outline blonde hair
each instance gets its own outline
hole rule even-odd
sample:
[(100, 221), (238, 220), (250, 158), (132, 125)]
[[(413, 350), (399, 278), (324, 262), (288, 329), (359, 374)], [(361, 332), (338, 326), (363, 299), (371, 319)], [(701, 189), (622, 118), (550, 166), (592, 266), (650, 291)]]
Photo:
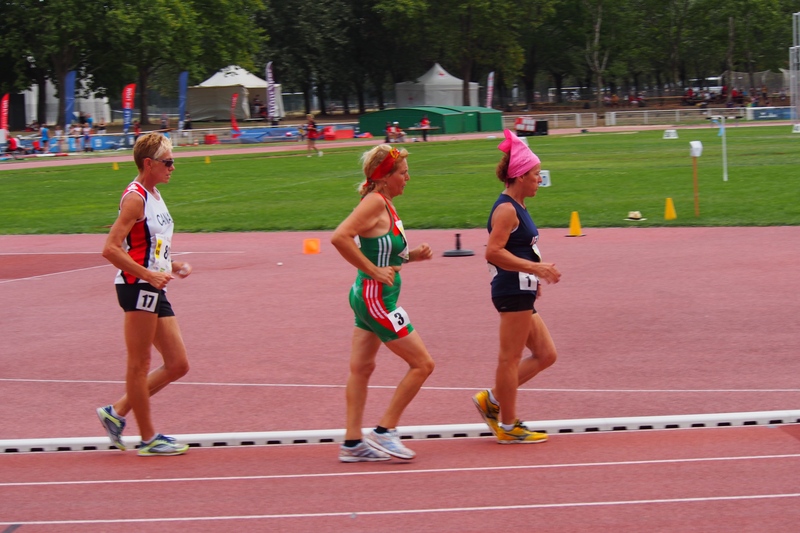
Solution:
[[(361, 159), (363, 172), (366, 178), (372, 175), (372, 174), (384, 160), (394, 147), (388, 144), (381, 144), (362, 154)], [(366, 179), (358, 186), (358, 193), (363, 197), (374, 190), (377, 182), (372, 180)], [(408, 151), (405, 149), (399, 149), (399, 155), (391, 169), (387, 174), (388, 175), (395, 172), (400, 162), (408, 157)]]
[(160, 157), (164, 154), (172, 150), (173, 147), (170, 139), (160, 133), (155, 132), (142, 135), (137, 139), (134, 148), (134, 161), (137, 167), (140, 171), (144, 169), (144, 159), (156, 159)]

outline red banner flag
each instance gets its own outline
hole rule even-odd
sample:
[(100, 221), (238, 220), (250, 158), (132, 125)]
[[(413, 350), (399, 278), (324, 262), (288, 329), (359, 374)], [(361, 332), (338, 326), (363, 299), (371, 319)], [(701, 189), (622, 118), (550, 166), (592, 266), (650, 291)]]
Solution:
[(0, 101), (0, 130), (8, 131), (8, 122), (9, 100), (9, 94), (5, 94)]
[(231, 125), (232, 129), (235, 133), (231, 136), (234, 138), (237, 138), (242, 134), (237, 124), (235, 114), (235, 110), (238, 99), (238, 93), (234, 93), (232, 96), (231, 105)]
[(122, 95), (123, 117), (123, 131), (127, 133), (131, 125), (134, 103), (136, 84), (129, 84), (124, 87)]

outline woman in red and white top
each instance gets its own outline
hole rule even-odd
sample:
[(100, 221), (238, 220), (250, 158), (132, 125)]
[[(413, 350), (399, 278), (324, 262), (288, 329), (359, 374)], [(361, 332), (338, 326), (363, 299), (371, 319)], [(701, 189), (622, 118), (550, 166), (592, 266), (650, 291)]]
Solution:
[[(188, 263), (171, 260), (171, 244), (174, 223), (156, 185), (168, 184), (175, 168), (171, 140), (159, 133), (149, 133), (139, 137), (134, 146), (134, 158), (139, 174), (126, 188), (120, 202), (119, 214), (110, 231), (103, 250), (103, 256), (119, 269), (115, 282), (119, 304), (125, 312), (124, 328), (127, 353), (126, 394), (113, 404), (96, 409), (98, 416), (114, 446), (123, 450), (122, 432), (125, 426), (125, 415), (132, 409), (141, 433), (140, 456), (185, 454), (189, 447), (155, 431), (151, 418), (149, 397), (186, 374), (189, 368), (186, 350), (175, 314), (166, 296), (166, 287), (175, 277), (186, 278), (193, 269)], [(153, 345), (160, 352), (164, 364), (150, 372), (151, 349)]]

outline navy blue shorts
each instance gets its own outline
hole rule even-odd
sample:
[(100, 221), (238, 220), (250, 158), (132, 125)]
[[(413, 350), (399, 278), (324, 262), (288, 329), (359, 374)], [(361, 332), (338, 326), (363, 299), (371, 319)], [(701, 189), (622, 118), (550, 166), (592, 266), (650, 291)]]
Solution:
[(165, 291), (157, 289), (149, 284), (141, 283), (131, 285), (115, 284), (119, 304), (125, 312), (142, 311), (153, 313), (157, 313), (158, 317), (170, 317), (175, 315), (170, 303), (167, 299)]
[(493, 297), (492, 301), (497, 311), (502, 313), (507, 312), (532, 311), (532, 313), (536, 313), (534, 305), (536, 297), (536, 292), (526, 294), (522, 294)]

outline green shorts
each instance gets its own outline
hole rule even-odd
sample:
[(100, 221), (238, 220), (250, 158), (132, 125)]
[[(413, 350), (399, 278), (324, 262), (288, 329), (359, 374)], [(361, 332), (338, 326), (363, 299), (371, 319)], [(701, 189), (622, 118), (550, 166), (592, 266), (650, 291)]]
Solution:
[(405, 310), (397, 305), (401, 284), (400, 274), (396, 272), (394, 285), (390, 287), (380, 283), (359, 272), (355, 282), (351, 288), (349, 297), (350, 305), (355, 315), (355, 327), (375, 333), (383, 343), (404, 337), (410, 334), (414, 329)]

